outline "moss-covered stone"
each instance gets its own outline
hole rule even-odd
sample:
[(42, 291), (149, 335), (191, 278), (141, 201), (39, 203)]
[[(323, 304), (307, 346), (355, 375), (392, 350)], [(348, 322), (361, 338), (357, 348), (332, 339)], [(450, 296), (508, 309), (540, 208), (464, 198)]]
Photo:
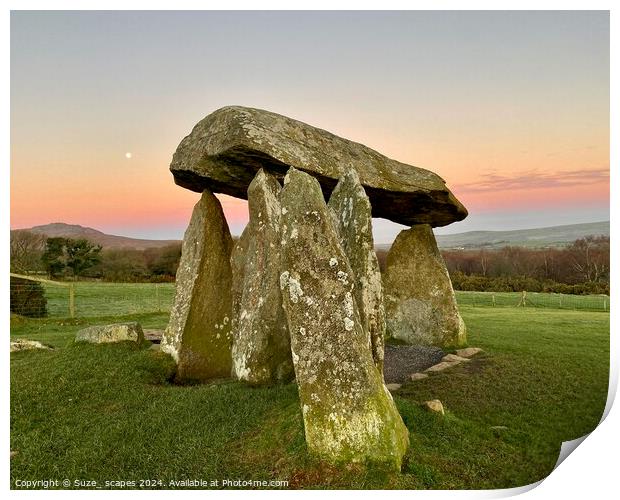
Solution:
[(232, 300), (231, 293), (232, 277), (230, 260), (233, 243), (219, 200), (209, 191), (205, 190), (195, 207), (183, 240), (182, 253), (176, 277), (175, 296), (168, 325), (161, 340), (162, 351), (171, 354), (177, 363), (177, 380), (202, 381), (214, 378), (229, 377), (231, 372), (231, 334)]
[[(382, 374), (383, 369), (385, 325), (385, 314), (383, 301), (382, 280), (374, 245), (372, 230), (372, 214), (370, 202), (355, 170), (350, 169), (340, 180), (331, 195), (328, 204), (334, 218), (340, 237), (340, 242), (348, 259), (353, 273), (354, 287), (354, 294), (357, 304), (363, 329), (367, 333), (375, 364)], [(337, 267), (338, 262), (334, 260), (332, 264)]]
[(282, 299), (279, 284), (280, 242), (280, 224), (281, 208), (278, 199), (280, 188), (278, 181), (261, 169), (248, 188), (249, 222), (234, 249), (232, 257), (233, 281), (233, 375), (240, 380), (256, 385), (290, 381), (294, 376), (287, 322), (282, 305)]
[(445, 348), (463, 345), (466, 341), (466, 330), (465, 325), (459, 313), (453, 289), (447, 269), (438, 248), (432, 229), (429, 225), (421, 224), (400, 232), (387, 255), (386, 268), (383, 279), (387, 329), (387, 335), (404, 341), (413, 345), (432, 345)]
[(330, 462), (368, 462), (381, 463), (398, 470), (409, 443), (408, 432), (373, 360), (366, 333), (363, 328), (354, 294), (354, 277), (319, 184), (312, 176), (291, 168), (288, 173), (280, 197), (282, 209), (282, 252), (280, 282), (291, 338), (291, 348), (301, 403), (307, 444), (310, 452)]

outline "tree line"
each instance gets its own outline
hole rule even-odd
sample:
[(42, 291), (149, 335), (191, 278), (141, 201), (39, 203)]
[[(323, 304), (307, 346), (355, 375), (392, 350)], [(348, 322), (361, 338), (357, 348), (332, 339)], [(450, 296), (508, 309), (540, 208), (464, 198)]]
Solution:
[[(453, 249), (441, 251), (455, 289), (473, 291), (523, 291), (580, 294), (609, 294), (610, 264), (610, 239), (606, 236), (587, 236), (571, 243), (564, 247), (532, 248), (520, 246), (507, 246), (497, 249)], [(381, 266), (385, 266), (386, 251), (380, 251), (378, 255)]]
[(68, 280), (73, 279), (94, 279), (113, 282), (159, 282), (174, 281), (181, 253), (181, 244), (173, 244), (163, 247), (140, 250), (130, 248), (126, 249), (104, 248), (85, 239), (76, 239), (57, 237), (50, 237), (24, 230), (13, 230), (10, 239), (10, 272), (21, 274), (46, 273), (52, 279)]
[[(609, 293), (610, 239), (605, 236), (589, 236), (577, 240), (565, 247), (529, 248), (518, 246), (508, 246), (497, 249), (460, 249), (442, 250), (442, 254), (455, 289), (479, 291), (523, 291), (587, 294), (592, 293)], [(11, 231), (11, 271), (23, 274), (41, 272), (55, 279), (95, 279), (113, 282), (152, 282), (174, 281), (181, 254), (181, 244), (172, 244), (164, 247), (141, 250), (133, 249), (104, 249), (84, 239), (50, 238), (24, 230)], [(385, 266), (387, 250), (378, 250), (377, 254), (382, 271)]]

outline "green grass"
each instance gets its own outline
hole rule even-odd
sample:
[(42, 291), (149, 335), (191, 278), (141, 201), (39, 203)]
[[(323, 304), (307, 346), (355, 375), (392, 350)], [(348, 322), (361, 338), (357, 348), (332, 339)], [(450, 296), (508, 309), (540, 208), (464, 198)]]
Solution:
[[(161, 479), (165, 488), (170, 480), (201, 479), (288, 480), (290, 488), (497, 488), (527, 485), (546, 476), (555, 464), (562, 441), (574, 439), (596, 428), (606, 403), (609, 361), (609, 313), (518, 308), (484, 308), (464, 306), (461, 310), (468, 326), (470, 345), (482, 347), (486, 351), (473, 360), (401, 388), (394, 397), (411, 434), (411, 445), (401, 475), (359, 466), (336, 467), (313, 460), (306, 452), (296, 387), (249, 388), (237, 382), (223, 381), (207, 385), (177, 386), (170, 383), (174, 366), (168, 356), (129, 344), (97, 345), (72, 344), (71, 339), (82, 324), (51, 320), (14, 320), (10, 335), (40, 340), (59, 347), (50, 351), (17, 352), (11, 355), (11, 450), (18, 451), (11, 461), (11, 479), (40, 478), (107, 480)], [(424, 411), (421, 402), (437, 398), (443, 402), (448, 413), (443, 418)], [(149, 327), (164, 327), (166, 314), (129, 316)], [(506, 426), (507, 430), (493, 430), (491, 426)]]
[[(89, 318), (101, 316), (140, 314), (158, 312), (169, 312), (174, 298), (174, 283), (122, 283), (74, 282), (75, 294), (76, 316)], [(609, 311), (609, 297), (604, 295), (589, 295), (585, 296), (528, 292), (527, 297), (526, 308), (543, 308)], [(456, 291), (458, 305), (478, 307), (516, 307), (521, 299), (521, 292), (480, 292)], [(45, 291), (48, 302), (49, 318), (63, 318), (69, 316), (69, 292), (67, 287), (45, 284)]]
[[(166, 312), (170, 310), (174, 295), (174, 283), (114, 283), (92, 282), (74, 282), (76, 317), (89, 317), (136, 314), (158, 312)], [(45, 284), (45, 292), (48, 303), (48, 312), (50, 317), (65, 317), (69, 315), (69, 291), (67, 287)]]

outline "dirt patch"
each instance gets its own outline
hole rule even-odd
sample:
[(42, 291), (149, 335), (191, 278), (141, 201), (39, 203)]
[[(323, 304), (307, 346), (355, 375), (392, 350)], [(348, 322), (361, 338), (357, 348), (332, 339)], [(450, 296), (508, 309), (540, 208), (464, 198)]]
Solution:
[(409, 376), (414, 373), (421, 372), (430, 367), (440, 362), (445, 354), (440, 348), (428, 346), (388, 345), (385, 346), (384, 367), (384, 379), (386, 383), (404, 383), (409, 381)]

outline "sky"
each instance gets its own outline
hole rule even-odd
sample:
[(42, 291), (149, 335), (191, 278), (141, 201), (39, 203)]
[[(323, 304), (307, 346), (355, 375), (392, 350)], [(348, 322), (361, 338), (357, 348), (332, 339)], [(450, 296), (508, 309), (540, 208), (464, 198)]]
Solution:
[[(62, 12), (12, 11), (11, 22), (11, 229), (58, 222), (89, 226), (111, 234), (154, 239), (181, 239), (199, 195), (175, 185), (168, 167), (177, 145), (200, 119), (224, 105), (241, 105), (270, 110), (305, 122), (366, 145), (394, 159), (437, 172), (470, 212), (466, 220), (435, 230), (439, 235), (474, 230), (507, 230), (609, 220), (609, 14), (602, 11), (566, 11), (246, 12), (118, 11)], [(232, 233), (239, 234), (247, 221), (247, 202), (220, 195)], [(376, 243), (389, 243), (403, 226), (376, 218), (373, 225)]]

